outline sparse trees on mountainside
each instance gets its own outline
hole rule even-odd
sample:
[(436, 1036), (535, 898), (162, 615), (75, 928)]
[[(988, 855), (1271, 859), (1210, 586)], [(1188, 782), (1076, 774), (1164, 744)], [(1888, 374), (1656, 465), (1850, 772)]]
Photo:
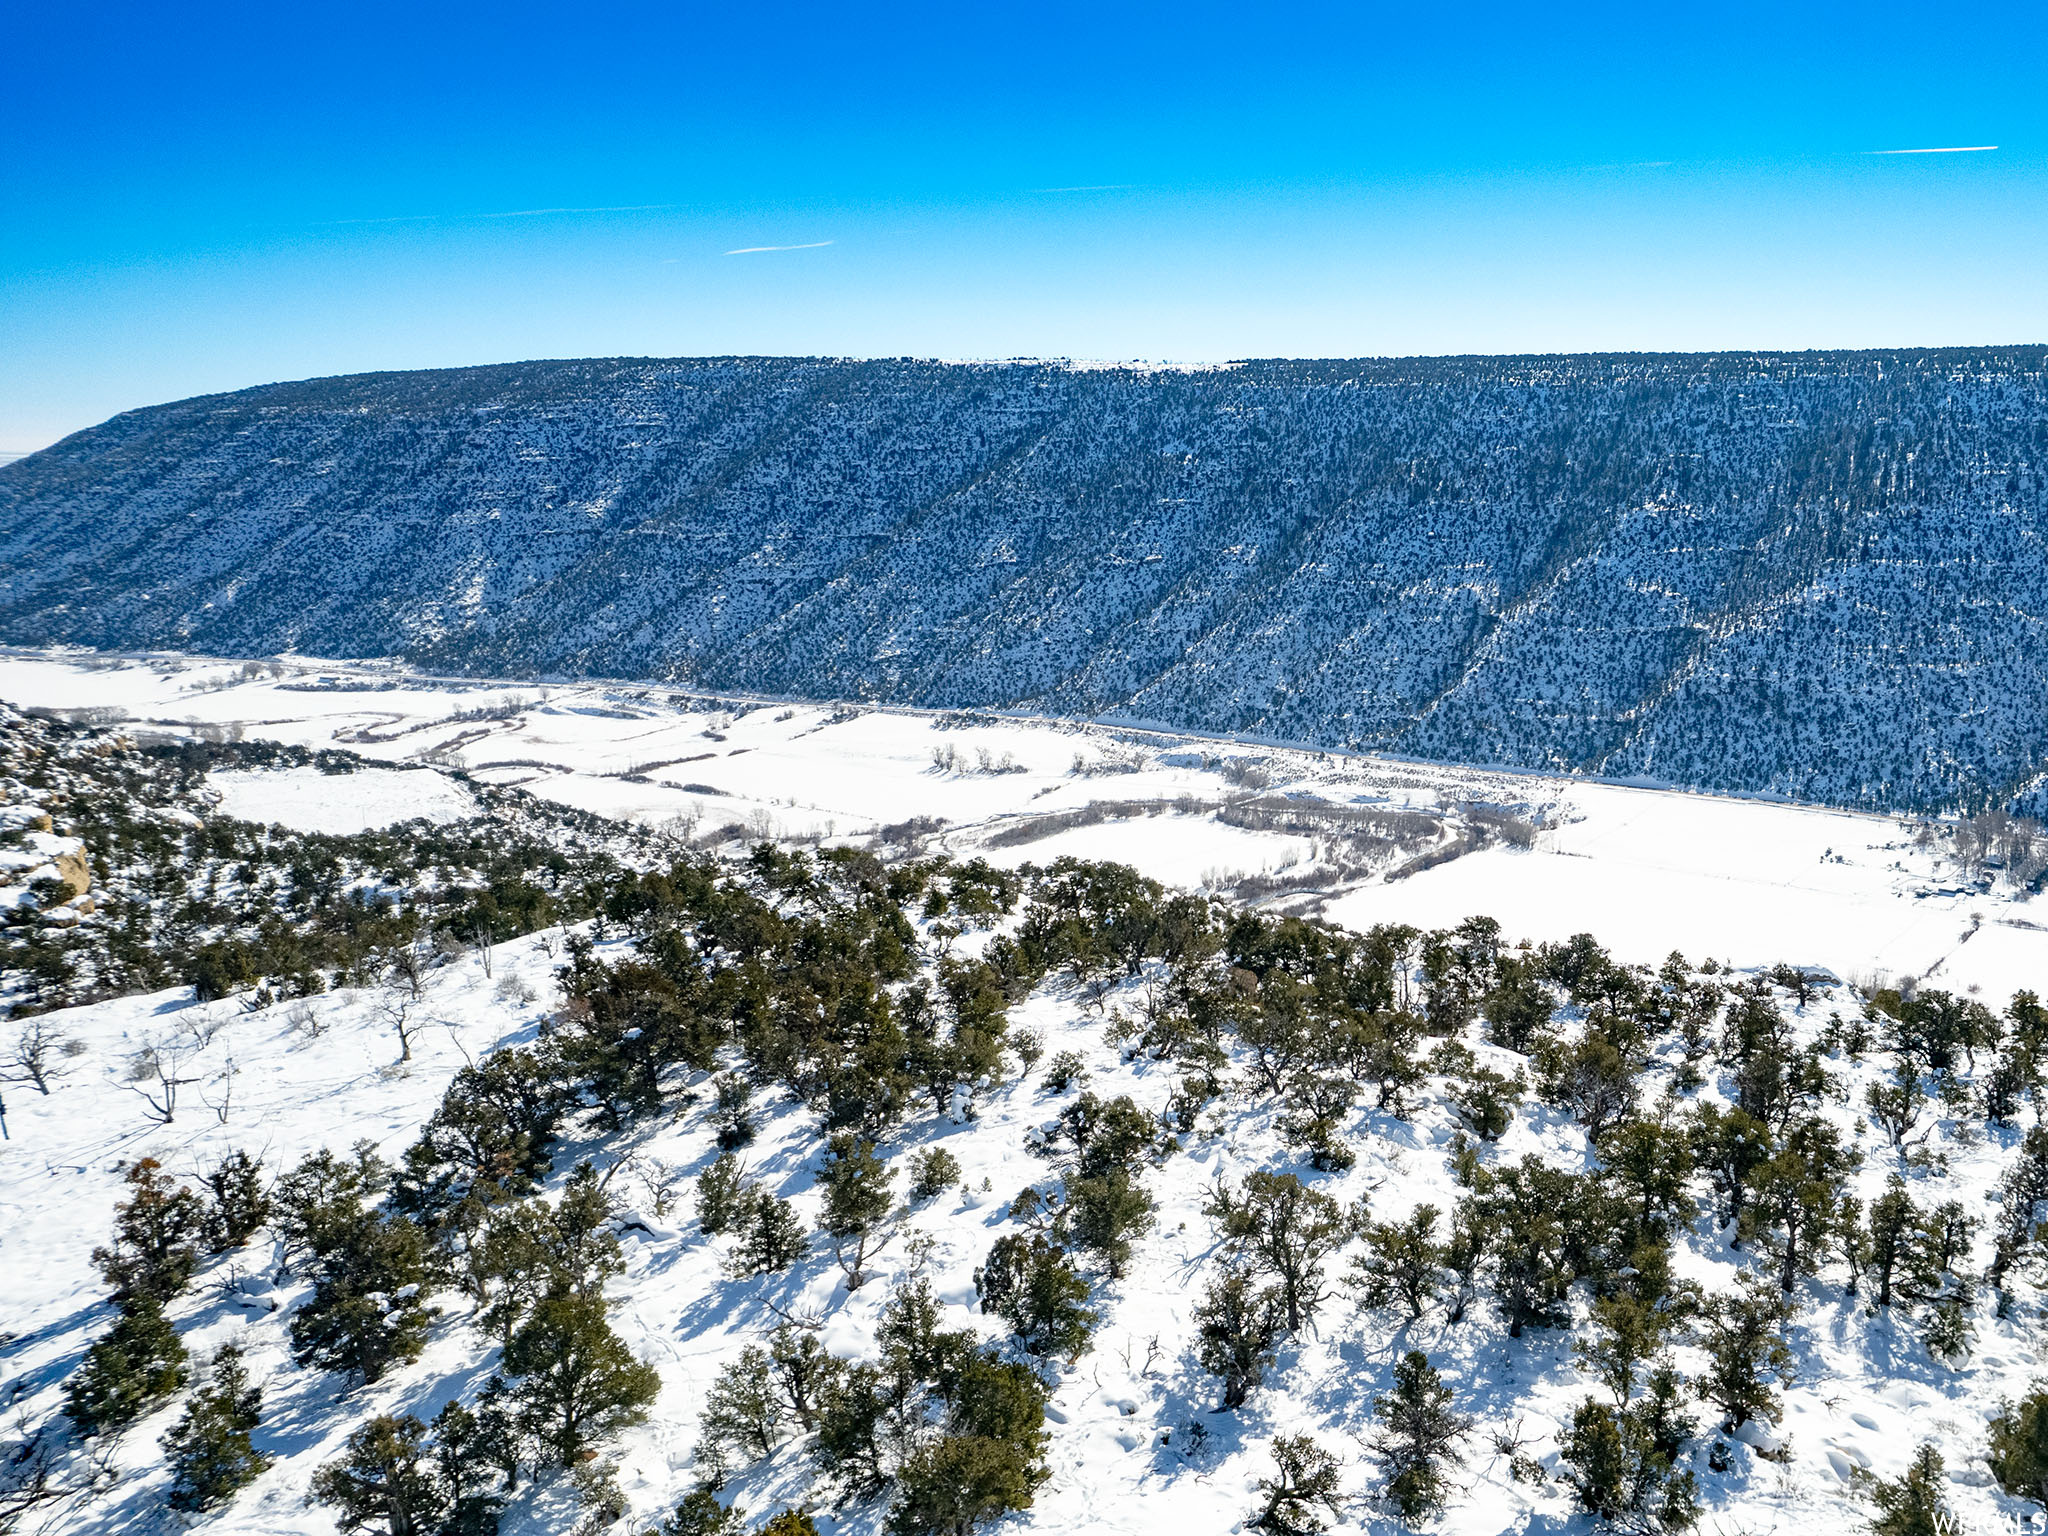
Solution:
[[(2029, 1129), (2048, 1017), (2023, 993), (2002, 1017), (1962, 996), (1865, 988), (1869, 1009), (1804, 972), (1626, 965), (1590, 939), (1513, 947), (1483, 921), (1432, 933), (1392, 923), (1358, 935), (1320, 922), (1173, 896), (1126, 871), (1077, 859), (980, 875), (948, 859), (762, 846), (727, 865), (677, 846), (666, 868), (608, 875), (548, 899), (604, 916), (604, 937), (558, 941), (562, 1007), (515, 1019), (517, 1042), (459, 1069), (394, 1171), (370, 1147), (314, 1153), (274, 1177), (244, 1152), (196, 1164), (191, 1188), (146, 1160), (133, 1168), (98, 1263), (123, 1308), (67, 1383), (66, 1409), (81, 1435), (110, 1436), (159, 1409), (169, 1421), (187, 1370), (178, 1330), (269, 1254), (295, 1286), (267, 1330), (345, 1393), (368, 1381), (440, 1415), (367, 1421), (314, 1485), (344, 1527), (402, 1536), (481, 1536), (531, 1515), (520, 1488), (579, 1489), (591, 1530), (626, 1508), (605, 1450), (666, 1404), (633, 1339), (664, 1274), (689, 1276), (689, 1306), (752, 1331), (706, 1371), (693, 1494), (665, 1516), (664, 1536), (734, 1533), (750, 1520), (713, 1488), (770, 1458), (778, 1531), (837, 1500), (896, 1536), (961, 1536), (1031, 1506), (1055, 1446), (1045, 1407), (1063, 1369), (1088, 1351), (1133, 1378), (1198, 1367), (1214, 1379), (1200, 1404), (1297, 1425), (1309, 1395), (1278, 1401), (1312, 1332), (1398, 1344), (1368, 1431), (1379, 1474), (1357, 1490), (1412, 1523), (1449, 1509), (1470, 1424), (1430, 1359), (1503, 1357), (1494, 1384), (1577, 1372), (1548, 1472), (1588, 1518), (1636, 1534), (1678, 1530), (1740, 1496), (1702, 1422), (1768, 1448), (1749, 1424), (1778, 1425), (1813, 1306), (1841, 1307), (1842, 1338), (1903, 1336), (1918, 1370), (1967, 1376), (1978, 1284), (1999, 1290), (2002, 1333), (2033, 1330), (2048, 1193), (2048, 1134)], [(200, 1378), (164, 1448), (185, 1506), (215, 1508), (262, 1469), (257, 1392), (230, 1351)], [(1305, 1532), (1349, 1510), (1336, 1463), (1307, 1436), (1279, 1441), (1251, 1526)], [(2047, 1488), (2030, 1397), (1992, 1423), (1991, 1463), (2016, 1496)], [(1887, 1533), (1939, 1524), (1941, 1486), (1922, 1464), (1869, 1493)], [(1166, 1271), (1192, 1305), (1139, 1329), (1122, 1292)], [(1139, 1422), (1162, 1468), (1217, 1454), (1209, 1434)], [(1007, 1207), (995, 1201), (991, 1130), (1041, 1167)], [(1182, 1152), (1219, 1171), (1204, 1216), (1176, 1229), (1195, 1174)], [(428, 1367), (466, 1358), (463, 1396), (425, 1396)], [(1495, 1437), (1517, 1476), (1539, 1476), (1511, 1426)], [(442, 902), (478, 921), (475, 891), (451, 882)], [(609, 1193), (646, 1177), (648, 1206), (635, 1213)], [(1028, 998), (1036, 1031), (1025, 1048), (1007, 1015)], [(427, 992), (474, 966), (422, 967)], [(1055, 1046), (1072, 1061), (1015, 1077)], [(1485, 1411), (1512, 1426), (1511, 1385)], [(688, 1176), (694, 1224), (670, 1213)], [(634, 1324), (605, 1295), (628, 1285)], [(992, 1228), (963, 1256), (964, 1224)], [(473, 1303), (441, 1317), (442, 1289)], [(1360, 1310), (1326, 1305), (1341, 1283)]]

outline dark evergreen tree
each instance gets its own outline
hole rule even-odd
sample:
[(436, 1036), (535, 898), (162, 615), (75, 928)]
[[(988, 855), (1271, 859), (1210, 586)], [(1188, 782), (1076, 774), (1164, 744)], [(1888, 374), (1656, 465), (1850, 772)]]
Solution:
[(127, 1171), (128, 1199), (116, 1206), (115, 1236), (111, 1246), (94, 1249), (93, 1261), (121, 1299), (146, 1296), (162, 1304), (173, 1299), (188, 1286), (199, 1261), (197, 1242), (206, 1226), (203, 1202), (190, 1188), (173, 1183), (154, 1159), (142, 1158)]
[(206, 1512), (219, 1508), (270, 1465), (270, 1459), (255, 1451), (250, 1434), (260, 1423), (262, 1390), (250, 1383), (239, 1349), (227, 1345), (213, 1356), (207, 1381), (194, 1392), (181, 1418), (161, 1440), (173, 1478), (168, 1500), (172, 1508), (189, 1512)]
[(376, 1536), (436, 1536), (451, 1504), (432, 1467), (424, 1423), (414, 1417), (383, 1415), (372, 1419), (351, 1434), (340, 1457), (316, 1470), (311, 1485), (311, 1499), (333, 1508), (341, 1532), (367, 1531)]
[(777, 1388), (770, 1352), (751, 1343), (723, 1367), (707, 1394), (700, 1421), (699, 1458), (720, 1472), (767, 1457), (782, 1437), (786, 1408)]
[(1363, 1223), (1364, 1250), (1353, 1262), (1349, 1282), (1361, 1307), (1373, 1310), (1394, 1310), (1409, 1324), (1419, 1320), (1435, 1303), (1444, 1283), (1445, 1247), (1435, 1237), (1440, 1212), (1427, 1204), (1418, 1207), (1404, 1223)]
[(1098, 1317), (1086, 1305), (1088, 1286), (1059, 1247), (1038, 1234), (1010, 1234), (998, 1239), (974, 1277), (983, 1311), (1003, 1318), (1029, 1353), (1073, 1361), (1086, 1349)]
[(1228, 1248), (1255, 1272), (1271, 1277), (1277, 1285), (1289, 1332), (1298, 1332), (1323, 1300), (1327, 1290), (1323, 1265), (1350, 1235), (1351, 1227), (1337, 1201), (1305, 1184), (1292, 1174), (1255, 1170), (1236, 1191), (1219, 1184), (1207, 1208)]
[(517, 1469), (518, 1447), (504, 1442), (512, 1437), (507, 1416), (486, 1406), (480, 1413), (455, 1400), (449, 1401), (436, 1416), (432, 1424), (434, 1469), (449, 1508), (437, 1536), (496, 1536), (505, 1500), (498, 1487), (501, 1475), (511, 1482), (506, 1463)]
[(372, 1383), (396, 1363), (417, 1358), (436, 1312), (424, 1299), (436, 1277), (435, 1258), (423, 1232), (411, 1219), (358, 1209), (353, 1224), (333, 1236), (334, 1245), (317, 1260), (314, 1291), (293, 1316), (291, 1330), (293, 1353), (302, 1363), (316, 1364)]
[(1709, 1355), (1709, 1365), (1698, 1381), (1699, 1396), (1723, 1410), (1725, 1426), (1733, 1429), (1752, 1419), (1775, 1419), (1779, 1411), (1778, 1384), (1791, 1381), (1793, 1370), (1791, 1355), (1782, 1337), (1783, 1305), (1776, 1288), (1747, 1275), (1739, 1277), (1738, 1289), (1711, 1298), (1702, 1311), (1699, 1343)]
[(214, 1253), (243, 1247), (270, 1219), (271, 1201), (262, 1174), (262, 1164), (243, 1151), (237, 1150), (226, 1155), (204, 1179), (208, 1195), (204, 1218), (205, 1242)]
[(130, 1296), (110, 1330), (89, 1347), (81, 1364), (67, 1384), (63, 1409), (81, 1435), (88, 1436), (125, 1427), (166, 1401), (186, 1380), (186, 1349), (154, 1298), (140, 1293)]
[(1870, 1478), (1865, 1491), (1877, 1510), (1868, 1528), (1877, 1536), (1962, 1536), (1963, 1526), (1947, 1506), (1942, 1494), (1945, 1480), (1943, 1459), (1931, 1443), (1923, 1443), (1903, 1474), (1896, 1479)]
[(964, 1536), (1014, 1510), (1029, 1508), (1042, 1473), (1027, 1450), (1006, 1439), (948, 1433), (919, 1447), (908, 1457), (896, 1476), (897, 1496), (886, 1527), (890, 1536)]
[(1276, 1286), (1261, 1287), (1246, 1266), (1233, 1265), (1214, 1278), (1195, 1313), (1197, 1357), (1205, 1369), (1223, 1381), (1225, 1410), (1240, 1407), (1273, 1363), (1274, 1350), (1285, 1323), (1284, 1302)]
[(1386, 1499), (1405, 1521), (1419, 1523), (1433, 1518), (1442, 1511), (1448, 1495), (1447, 1470), (1457, 1463), (1456, 1445), (1470, 1432), (1470, 1420), (1451, 1411), (1452, 1394), (1421, 1351), (1408, 1351), (1395, 1365), (1393, 1391), (1375, 1398), (1373, 1407), (1377, 1425), (1370, 1444), (1383, 1465)]
[(711, 1489), (697, 1489), (686, 1495), (677, 1506), (649, 1536), (742, 1536), (746, 1529), (746, 1513), (741, 1506), (721, 1504)]
[(751, 1208), (749, 1198), (750, 1188), (745, 1179), (743, 1165), (730, 1153), (725, 1153), (713, 1161), (697, 1179), (697, 1204), (700, 1227), (706, 1235), (715, 1236), (731, 1231)]
[(1989, 1465), (2001, 1488), (2010, 1495), (2027, 1499), (2048, 1510), (2048, 1387), (2034, 1391), (2016, 1403), (2007, 1400), (1989, 1426)]
[(1306, 1435), (1281, 1437), (1273, 1442), (1274, 1475), (1258, 1480), (1264, 1502), (1245, 1516), (1245, 1529), (1268, 1531), (1275, 1536), (1313, 1536), (1327, 1528), (1323, 1516), (1342, 1517), (1338, 1460)]
[(557, 1466), (575, 1465), (582, 1452), (641, 1420), (661, 1388), (657, 1371), (635, 1358), (610, 1327), (601, 1293), (569, 1292), (542, 1298), (505, 1350), (503, 1367), (511, 1382), (522, 1428)]
[(846, 1364), (827, 1353), (815, 1332), (786, 1323), (778, 1327), (772, 1337), (769, 1354), (772, 1383), (782, 1411), (806, 1431), (815, 1429), (824, 1404), (831, 1396)]
[(1678, 1412), (1676, 1377), (1663, 1372), (1641, 1404), (1617, 1408), (1590, 1398), (1580, 1405), (1560, 1446), (1564, 1480), (1587, 1512), (1601, 1522), (1647, 1536), (1690, 1529), (1699, 1513), (1695, 1475), (1674, 1466), (1690, 1434), (1690, 1423)]
[(809, 1251), (809, 1238), (791, 1203), (763, 1191), (756, 1191), (738, 1229), (738, 1238), (728, 1259), (728, 1271), (736, 1278), (779, 1272), (798, 1262)]
[(824, 1198), (820, 1226), (833, 1247), (835, 1257), (845, 1274), (848, 1290), (857, 1289), (867, 1278), (863, 1268), (870, 1251), (880, 1242), (891, 1207), (890, 1182), (894, 1174), (874, 1153), (874, 1148), (846, 1131), (831, 1136), (819, 1179)]
[(1115, 1165), (1095, 1174), (1068, 1178), (1065, 1187), (1066, 1200), (1062, 1223), (1076, 1246), (1099, 1257), (1112, 1277), (1122, 1276), (1137, 1239), (1152, 1229), (1155, 1221), (1155, 1204), (1141, 1183), (1128, 1169)]

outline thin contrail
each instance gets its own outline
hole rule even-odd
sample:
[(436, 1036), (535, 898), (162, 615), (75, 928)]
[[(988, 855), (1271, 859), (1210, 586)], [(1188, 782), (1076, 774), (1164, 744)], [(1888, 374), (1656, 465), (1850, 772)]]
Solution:
[(759, 246), (734, 249), (726, 252), (727, 255), (751, 254), (820, 248), (834, 244), (832, 240), (799, 244)]
[(1981, 146), (1962, 146), (1888, 149), (1864, 152), (1871, 155), (1905, 155), (1975, 153), (1992, 151), (1998, 149), (1998, 145), (1985, 145)]

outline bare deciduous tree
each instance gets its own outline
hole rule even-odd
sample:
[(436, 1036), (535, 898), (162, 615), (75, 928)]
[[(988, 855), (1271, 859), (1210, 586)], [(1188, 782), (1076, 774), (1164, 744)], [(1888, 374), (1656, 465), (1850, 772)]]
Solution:
[(166, 1125), (174, 1122), (180, 1088), (200, 1080), (196, 1077), (183, 1075), (185, 1057), (182, 1046), (167, 1040), (158, 1040), (145, 1045), (137, 1055), (130, 1069), (130, 1080), (125, 1086), (144, 1100), (149, 1118)]
[(424, 1024), (414, 1017), (413, 999), (402, 992), (394, 991), (379, 1004), (380, 1014), (397, 1035), (401, 1046), (400, 1062), (409, 1062), (412, 1058), (412, 1040)]
[(23, 1023), (5, 1065), (0, 1067), (0, 1081), (29, 1083), (46, 1096), (50, 1091), (50, 1083), (66, 1074), (59, 1059), (75, 1056), (83, 1050), (83, 1045), (66, 1037), (44, 1017), (38, 1016)]

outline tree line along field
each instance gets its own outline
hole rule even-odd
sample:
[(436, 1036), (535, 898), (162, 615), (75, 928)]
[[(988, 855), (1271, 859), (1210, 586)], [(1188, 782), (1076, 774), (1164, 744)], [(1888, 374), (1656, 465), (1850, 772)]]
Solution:
[[(1732, 973), (1710, 962), (1618, 963), (1592, 938), (1519, 945), (1488, 921), (1353, 931), (1171, 890), (1124, 866), (1070, 857), (1024, 866), (761, 844), (727, 858), (593, 822), (521, 813), (509, 794), (473, 822), (343, 837), (284, 836), (193, 811), (175, 824), (216, 907), (156, 914), (129, 941), (198, 973), (94, 956), (102, 1002), (10, 1021), (6, 1251), (22, 1286), (5, 1322), (11, 1438), (0, 1454), (0, 1517), (17, 1529), (115, 1529), (158, 1502), (223, 1528), (420, 1532), (886, 1530), (899, 1536), (1184, 1516), (1206, 1529), (1312, 1530), (1338, 1520), (1500, 1530), (1530, 1515), (1645, 1532), (1789, 1513), (1901, 1535), (2017, 1515), (2048, 1500), (2048, 1400), (2037, 1384), (2048, 1135), (2038, 1123), (2048, 1012), (2037, 999), (1846, 985), (1795, 965)], [(13, 759), (70, 807), (113, 798), (102, 835), (143, 839), (195, 770), (184, 753), (103, 751), (101, 734), (17, 720)], [(267, 900), (272, 938), (207, 938), (222, 911)], [(135, 856), (114, 916), (148, 889), (149, 857)]]

